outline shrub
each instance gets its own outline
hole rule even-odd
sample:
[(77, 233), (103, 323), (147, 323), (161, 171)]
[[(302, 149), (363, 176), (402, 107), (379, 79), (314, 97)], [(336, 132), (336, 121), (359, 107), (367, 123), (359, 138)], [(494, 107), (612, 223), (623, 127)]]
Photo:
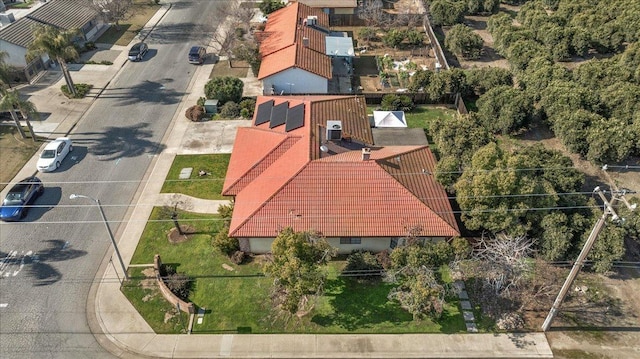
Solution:
[(221, 117), (231, 118), (235, 118), (239, 116), (240, 114), (240, 107), (237, 103), (232, 101), (228, 101), (221, 107), (219, 112)]
[(207, 99), (217, 99), (220, 105), (222, 105), (229, 101), (239, 102), (242, 98), (244, 84), (238, 77), (224, 76), (222, 77), (215, 77), (208, 81), (205, 86), (205, 95)]
[(202, 106), (204, 106), (206, 101), (206, 97), (199, 97), (199, 99), (197, 101), (197, 105)]
[(198, 122), (202, 120), (205, 116), (205, 112), (204, 107), (199, 105), (196, 105), (191, 107), (186, 110), (185, 115), (188, 119), (194, 122)]
[(233, 263), (236, 264), (242, 264), (245, 258), (245, 252), (241, 251), (237, 250), (239, 251), (235, 251), (230, 258)]
[(96, 49), (97, 47), (94, 42), (86, 42), (84, 45), (85, 49), (88, 51), (90, 51)]
[(225, 206), (224, 204), (219, 206), (217, 212), (224, 221), (225, 225), (228, 227), (231, 221), (234, 206), (233, 202)]
[(66, 84), (61, 86), (61, 91), (69, 98), (84, 98), (93, 86), (94, 85), (86, 84), (74, 84), (74, 88), (76, 89), (76, 96), (73, 96), (69, 90), (68, 86)]
[(228, 236), (228, 227), (223, 227), (216, 235), (212, 242), (213, 247), (228, 255), (230, 255), (239, 250), (239, 241), (235, 238)]
[(175, 295), (184, 300), (187, 300), (189, 293), (191, 289), (191, 280), (187, 275), (183, 274), (179, 274), (173, 266), (162, 264), (159, 269), (160, 275), (167, 286), (171, 291)]
[(387, 269), (391, 267), (392, 262), (390, 257), (389, 250), (385, 250), (376, 254), (376, 259), (383, 269)]
[(408, 112), (413, 109), (414, 105), (410, 97), (406, 95), (389, 94), (384, 96), (383, 96), (381, 104), (381, 109), (387, 111), (404, 111)]
[(244, 118), (252, 118), (254, 114), (255, 104), (256, 104), (256, 100), (252, 98), (245, 98), (247, 99), (243, 99), (240, 103), (240, 115)]
[[(347, 263), (343, 271), (344, 274), (352, 275), (360, 279), (369, 279), (379, 275), (380, 271), (383, 269), (381, 265), (378, 261), (375, 255), (369, 252), (361, 251), (356, 251), (347, 256)], [(350, 272), (356, 272), (354, 273), (348, 273)]]
[(188, 300), (189, 295), (192, 281), (187, 275), (180, 273), (174, 273), (164, 278), (165, 283), (170, 290), (174, 294), (184, 301)]

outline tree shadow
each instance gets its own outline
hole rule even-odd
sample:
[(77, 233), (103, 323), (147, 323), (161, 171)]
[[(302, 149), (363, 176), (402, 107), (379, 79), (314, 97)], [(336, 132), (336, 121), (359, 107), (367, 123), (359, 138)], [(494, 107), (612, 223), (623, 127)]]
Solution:
[(71, 260), (86, 255), (86, 251), (71, 249), (64, 240), (44, 240), (48, 248), (36, 252), (18, 253), (7, 253), (0, 251), (0, 257), (3, 261), (3, 266), (1, 272), (3, 276), (15, 276), (24, 269), (26, 276), (32, 278), (34, 286), (44, 286), (52, 284), (60, 280), (63, 275), (50, 263)]
[[(166, 88), (165, 85), (173, 81), (173, 79), (165, 78), (158, 82), (146, 80), (134, 86), (125, 88), (116, 87), (114, 88), (107, 88), (101, 93), (100, 98), (106, 98), (117, 99), (122, 105), (145, 104), (178, 104), (185, 93)], [(186, 54), (185, 59), (186, 62)]]
[[(136, 157), (145, 154), (152, 154), (161, 152), (165, 147), (165, 145), (150, 140), (153, 136), (152, 130), (147, 129), (149, 123), (141, 122), (130, 126), (122, 127), (107, 127), (103, 132), (97, 133), (79, 133), (75, 135), (98, 135), (102, 137), (97, 138), (93, 144), (89, 146), (89, 152), (98, 157), (99, 160), (106, 161), (115, 160), (124, 157)], [(76, 142), (82, 142), (82, 140), (76, 140)]]
[[(216, 30), (214, 26), (210, 24), (205, 25), (201, 24), (187, 23), (175, 23), (171, 24), (159, 24), (152, 32), (148, 34), (147, 41), (156, 44), (163, 44), (178, 43), (191, 42), (195, 44), (208, 44), (210, 40), (207, 34), (211, 34)], [(141, 32), (142, 36), (146, 35), (144, 30)], [(185, 59), (187, 55), (185, 52)], [(175, 9), (175, 4), (173, 6)]]

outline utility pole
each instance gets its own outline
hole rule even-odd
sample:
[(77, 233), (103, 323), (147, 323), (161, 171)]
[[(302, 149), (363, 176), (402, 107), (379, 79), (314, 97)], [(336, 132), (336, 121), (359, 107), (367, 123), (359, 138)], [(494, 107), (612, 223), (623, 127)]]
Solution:
[(629, 193), (630, 194), (637, 193), (627, 189), (619, 190), (606, 171), (608, 165), (604, 165), (602, 168), (610, 183), (612, 190), (610, 191), (612, 200), (608, 201), (605, 195), (606, 191), (601, 190), (599, 186), (595, 188), (593, 192), (598, 194), (604, 203), (604, 210), (603, 214), (598, 220), (594, 226), (577, 259), (573, 266), (547, 316), (541, 328), (545, 333), (549, 328), (574, 280), (580, 270), (583, 266), (585, 260), (598, 236), (604, 227), (607, 218), (610, 214), (613, 222), (617, 222), (621, 219), (616, 213), (612, 205), (616, 201), (621, 201), (632, 211), (636, 208), (636, 204), (631, 205), (624, 196)]

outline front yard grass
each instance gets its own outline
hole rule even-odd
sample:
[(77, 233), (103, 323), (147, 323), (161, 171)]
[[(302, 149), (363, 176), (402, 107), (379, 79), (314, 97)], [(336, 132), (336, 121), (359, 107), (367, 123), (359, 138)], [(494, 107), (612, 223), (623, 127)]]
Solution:
[[(221, 195), (227, 168), (229, 163), (230, 154), (205, 154), (201, 155), (178, 155), (176, 156), (160, 193), (180, 193), (198, 198), (213, 200), (231, 199)], [(194, 168), (189, 179), (179, 179), (180, 171), (184, 168)], [(198, 175), (200, 170), (204, 170), (207, 174), (203, 176)]]
[(100, 37), (96, 42), (101, 43), (112, 44), (124, 46), (128, 45), (139, 32), (146, 24), (149, 20), (158, 10), (161, 6), (148, 0), (134, 0), (132, 5), (128, 12), (128, 17), (122, 22), (120, 22), (118, 28), (113, 23)]
[[(253, 257), (247, 264), (236, 265), (211, 246), (211, 239), (222, 227), (219, 216), (180, 212), (180, 224), (194, 226), (198, 233), (188, 241), (176, 244), (169, 243), (167, 233), (173, 226), (172, 222), (162, 217), (160, 208), (155, 207), (131, 261), (131, 265), (152, 263), (154, 254), (160, 254), (162, 261), (175, 267), (178, 272), (188, 274), (195, 282), (189, 299), (199, 308), (203, 308), (205, 312), (203, 324), (194, 324), (193, 333), (440, 333), (465, 332), (464, 322), (459, 312), (456, 298), (447, 303), (442, 319), (435, 321), (429, 320), (413, 321), (412, 316), (386, 298), (391, 285), (380, 281), (370, 282), (360, 282), (350, 277), (342, 277), (338, 275), (346, 263), (341, 260), (332, 261), (326, 268), (329, 274), (324, 296), (319, 298), (312, 313), (299, 319), (273, 310), (270, 293), (272, 280), (262, 275), (262, 256)], [(138, 267), (131, 267), (132, 279), (122, 288), (125, 294), (157, 333), (180, 333), (182, 329), (181, 321), (175, 314), (175, 309), (155, 300), (159, 293), (155, 294), (143, 286), (144, 277)]]
[(42, 144), (42, 139), (37, 136), (35, 142), (31, 139), (31, 135), (27, 128), (23, 128), (28, 138), (22, 139), (14, 126), (4, 125), (0, 127), (0, 153), (2, 157), (2, 161), (0, 161), (0, 191), (6, 186), (8, 182), (12, 180), (29, 159), (36, 153)]

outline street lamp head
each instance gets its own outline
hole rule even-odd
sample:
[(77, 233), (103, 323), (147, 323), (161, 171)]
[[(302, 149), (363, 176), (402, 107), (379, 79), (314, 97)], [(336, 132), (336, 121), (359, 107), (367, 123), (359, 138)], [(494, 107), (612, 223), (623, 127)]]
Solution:
[(79, 196), (75, 194), (71, 194), (69, 197), (69, 199), (73, 199), (71, 200), (78, 198)]

